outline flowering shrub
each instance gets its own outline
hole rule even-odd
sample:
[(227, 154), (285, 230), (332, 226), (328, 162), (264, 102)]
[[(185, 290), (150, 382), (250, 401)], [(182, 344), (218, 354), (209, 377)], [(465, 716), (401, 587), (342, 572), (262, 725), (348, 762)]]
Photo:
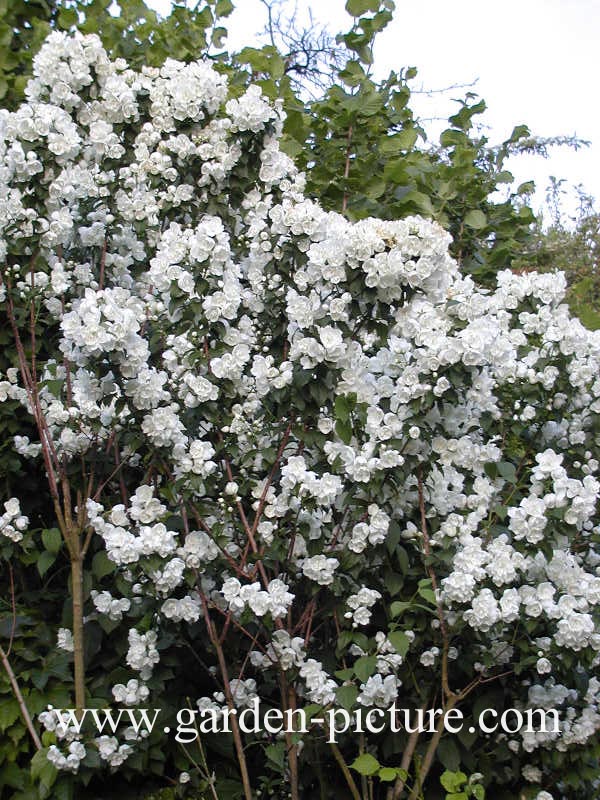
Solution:
[[(125, 630), (126, 647), (93, 696), (131, 706), (158, 706), (169, 674), (177, 680), (181, 707), (189, 691), (172, 655), (183, 642), (193, 648), (213, 687), (192, 701), (196, 708), (225, 713), (260, 699), (264, 709), (309, 707), (314, 717), (327, 708), (465, 708), (558, 708), (560, 731), (445, 735), (441, 720), (432, 736), (397, 733), (341, 736), (339, 745), (318, 726), (273, 740), (264, 732), (245, 736), (231, 714), (232, 740), (240, 780), (230, 797), (276, 795), (369, 798), (438, 797), (441, 770), (480, 773), (495, 797), (588, 797), (595, 775), (575, 767), (591, 761), (599, 720), (600, 585), (597, 522), (600, 334), (586, 330), (563, 304), (563, 276), (499, 272), (495, 290), (479, 288), (448, 255), (450, 237), (436, 224), (420, 218), (350, 222), (304, 196), (304, 179), (278, 145), (283, 114), (253, 86), (237, 97), (221, 74), (204, 62), (131, 70), (121, 59), (111, 63), (97, 37), (53, 33), (38, 54), (25, 103), (12, 113), (0, 111), (2, 302), (19, 359), (0, 384), (0, 398), (20, 401), (33, 417), (38, 440), (15, 436), (15, 450), (44, 470), (61, 545), (45, 532), (54, 552), (62, 545), (71, 563), (72, 630), (59, 630), (60, 646), (72, 650), (76, 706), (86, 706), (84, 651), (89, 620), (100, 619), (107, 632)], [(51, 709), (39, 717), (46, 728), (40, 757), (75, 775), (102, 768), (140, 769), (153, 744), (130, 728), (87, 735), (57, 724)], [(201, 765), (179, 754), (173, 763), (184, 776), (180, 788), (226, 796), (231, 767), (215, 778), (202, 752)], [(39, 534), (11, 497), (0, 522), (10, 553), (29, 547)], [(476, 777), (468, 792), (484, 796)]]

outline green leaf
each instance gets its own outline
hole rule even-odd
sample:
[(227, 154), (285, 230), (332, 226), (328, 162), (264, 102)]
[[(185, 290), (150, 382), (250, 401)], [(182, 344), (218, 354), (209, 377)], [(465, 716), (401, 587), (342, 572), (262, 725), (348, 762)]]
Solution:
[(218, 0), (215, 9), (217, 16), (222, 17), (228, 16), (232, 13), (234, 9), (234, 3), (230, 0)]
[(393, 598), (401, 589), (404, 583), (403, 576), (387, 569), (384, 574), (384, 584), (389, 593)]
[(485, 214), (480, 210), (472, 210), (466, 214), (464, 220), (464, 224), (472, 228), (476, 229), (480, 229), (484, 228), (487, 224), (487, 219)]
[(18, 704), (16, 700), (3, 698), (0, 704), (0, 730), (4, 731), (14, 723), (18, 718), (20, 713)]
[(55, 562), (56, 556), (48, 551), (43, 551), (37, 561), (37, 568), (39, 573), (42, 578), (44, 575), (53, 564)]
[[(454, 739), (449, 737), (445, 737), (440, 742), (438, 749), (438, 756), (440, 761), (447, 770), (457, 770), (460, 765), (460, 753), (457, 745)], [(462, 776), (462, 781), (454, 787), (458, 789), (467, 778), (461, 772), (456, 772), (456, 776)]]
[(58, 14), (58, 24), (61, 29), (66, 30), (77, 24), (78, 18), (77, 11), (73, 8), (61, 8)]
[(455, 792), (460, 790), (462, 786), (466, 783), (467, 777), (463, 772), (451, 771), (447, 769), (440, 777), (440, 781), (444, 789), (445, 789), (449, 792)]
[(217, 778), (216, 790), (219, 800), (239, 800), (240, 797), (243, 797), (243, 786), (239, 782), (229, 778)]
[(349, 712), (353, 707), (359, 694), (357, 687), (353, 685), (344, 685), (337, 688), (336, 692), (336, 696), (340, 706)]
[[(391, 139), (394, 143), (394, 145), (403, 150), (408, 150), (412, 149), (416, 142), (419, 134), (415, 128), (409, 127), (411, 128), (406, 128), (394, 135)], [(383, 144), (384, 148), (386, 140), (384, 140)]]
[(48, 390), (52, 395), (58, 399), (62, 398), (61, 397), (62, 389), (64, 381), (59, 379), (60, 380), (49, 380), (45, 381), (45, 385)]
[(391, 604), (390, 609), (391, 618), (395, 618), (399, 616), (411, 607), (411, 603), (404, 601), (396, 601)]
[(67, 777), (63, 777), (54, 785), (53, 789), (52, 800), (73, 800), (73, 784), (71, 779)]
[(354, 663), (354, 670), (357, 677), (364, 683), (375, 673), (377, 660), (375, 656), (362, 656)]
[(400, 655), (404, 657), (408, 651), (410, 645), (410, 641), (406, 634), (400, 631), (395, 631), (388, 634), (387, 637), (394, 648)]
[(435, 593), (432, 589), (425, 586), (419, 586), (418, 591), (419, 595), (428, 602), (433, 605), (437, 605), (437, 601)]
[(496, 183), (512, 183), (514, 177), (512, 173), (508, 171), (500, 171), (495, 177)]
[(50, 797), (50, 791), (58, 776), (58, 772), (55, 766), (51, 762), (46, 759), (46, 764), (40, 769), (38, 777), (39, 783), (40, 797)]
[(100, 580), (107, 575), (113, 572), (115, 568), (115, 564), (108, 557), (105, 550), (101, 550), (95, 554), (92, 563), (92, 571), (95, 577)]
[(336, 420), (343, 422), (347, 422), (350, 418), (350, 414), (354, 406), (346, 395), (339, 395), (335, 398), (334, 405), (334, 415)]
[(397, 770), (393, 768), (387, 767), (382, 767), (378, 773), (378, 777), (381, 781), (388, 782), (394, 781), (398, 777)]
[(312, 717), (318, 713), (320, 714), (322, 712), (323, 706), (315, 703), (304, 706), (304, 711), (306, 718), (310, 721)]
[(409, 556), (405, 548), (400, 546), (396, 548), (396, 555), (400, 569), (401, 573), (405, 576), (407, 574), (410, 566)]
[(504, 478), (507, 481), (512, 484), (516, 484), (517, 480), (516, 469), (514, 465), (510, 462), (502, 461), (497, 464), (497, 470), (500, 476)]
[(368, 12), (376, 12), (379, 8), (379, 0), (347, 0), (345, 7), (346, 11), (353, 17), (357, 18)]
[(468, 141), (466, 134), (462, 131), (454, 129), (446, 129), (440, 136), (440, 144), (444, 147), (450, 147), (462, 144)]
[[(396, 521), (392, 521), (389, 526), (385, 542), (389, 554), (391, 555), (398, 546), (401, 538), (401, 529), (399, 525)], [(402, 569), (402, 573), (405, 574), (406, 570)]]
[[(13, 762), (6, 763), (5, 761), (1, 770), (1, 779), (5, 785), (18, 790), (23, 790), (25, 785), (25, 770), (20, 768)], [(0, 757), (5, 756), (5, 752), (0, 751)]]
[(31, 775), (34, 780), (38, 778), (42, 769), (49, 763), (47, 757), (47, 749), (44, 748), (36, 752), (32, 758), (30, 767)]
[(529, 129), (526, 125), (522, 124), (515, 127), (512, 132), (510, 137), (507, 141), (507, 143), (514, 143), (518, 141), (523, 138), (528, 138), (531, 134)]
[(267, 758), (283, 771), (285, 762), (285, 742), (277, 742), (279, 743), (268, 746), (265, 751)]
[(227, 36), (227, 29), (223, 27), (218, 27), (213, 30), (211, 40), (213, 45), (217, 48), (223, 47), (225, 40)]
[(353, 433), (352, 427), (349, 422), (343, 422), (339, 419), (336, 423), (335, 429), (337, 434), (344, 444), (348, 445), (351, 441)]
[(357, 758), (349, 767), (353, 769), (362, 775), (369, 776), (375, 774), (380, 769), (380, 765), (376, 758), (374, 758), (371, 754), (365, 753)]
[(493, 480), (497, 477), (498, 473), (498, 468), (496, 462), (489, 462), (484, 465), (484, 470), (487, 476)]
[(55, 528), (43, 530), (41, 538), (44, 546), (47, 551), (55, 555), (59, 552), (62, 542), (62, 536), (59, 529)]
[(340, 79), (350, 86), (357, 86), (365, 77), (365, 73), (359, 61), (351, 60), (346, 63), (344, 68), (338, 73)]

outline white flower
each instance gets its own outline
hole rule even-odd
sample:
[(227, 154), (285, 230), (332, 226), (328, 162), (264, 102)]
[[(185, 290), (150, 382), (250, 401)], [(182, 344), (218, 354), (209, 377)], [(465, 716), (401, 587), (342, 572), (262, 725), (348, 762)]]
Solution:
[(360, 704), (366, 706), (376, 706), (382, 708), (387, 708), (393, 704), (398, 695), (398, 690), (401, 683), (397, 677), (393, 675), (387, 675), (384, 679), (380, 674), (376, 674), (367, 679), (366, 684), (361, 684), (361, 691), (357, 699)]
[(149, 695), (149, 689), (144, 683), (140, 683), (137, 679), (130, 679), (126, 685), (122, 684), (116, 684), (112, 689), (112, 693), (116, 703), (132, 706), (137, 705), (146, 701)]
[(4, 503), (5, 513), (0, 516), (0, 534), (10, 539), (15, 542), (21, 541), (23, 537), (23, 532), (27, 527), (29, 523), (29, 518), (21, 514), (19, 499), (14, 497)]
[(539, 658), (536, 664), (536, 668), (537, 672), (541, 675), (550, 673), (552, 670), (552, 665), (550, 661), (546, 658), (542, 657), (543, 658)]
[(74, 647), (73, 634), (69, 629), (63, 628), (59, 628), (57, 634), (57, 646), (62, 649), (68, 652), (74, 652)]
[(347, 600), (347, 604), (351, 611), (347, 612), (344, 616), (349, 619), (353, 619), (353, 627), (369, 624), (371, 617), (371, 607), (382, 597), (379, 592), (363, 586), (358, 593), (351, 595)]
[(422, 652), (420, 659), (420, 663), (424, 666), (429, 667), (434, 665), (440, 652), (438, 647), (433, 647), (430, 649)]
[(156, 632), (151, 630), (144, 634), (140, 634), (136, 629), (131, 629), (128, 635), (129, 643), (129, 647), (126, 659), (129, 666), (140, 674), (142, 680), (148, 680), (151, 676), (154, 665), (158, 663), (160, 659), (158, 652), (156, 648), (157, 636)]
[(339, 565), (339, 561), (334, 558), (328, 558), (323, 555), (318, 555), (304, 559), (301, 566), (303, 574), (311, 580), (323, 586), (329, 585), (334, 580), (334, 573)]

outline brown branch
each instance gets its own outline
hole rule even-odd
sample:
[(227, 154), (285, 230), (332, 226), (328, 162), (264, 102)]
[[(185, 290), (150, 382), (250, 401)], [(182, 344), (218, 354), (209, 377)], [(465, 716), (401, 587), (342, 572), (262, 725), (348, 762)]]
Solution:
[(438, 591), (437, 577), (433, 568), (427, 561), (431, 555), (431, 546), (428, 532), (424, 500), (422, 474), (422, 468), (419, 464), (418, 471), (418, 491), (421, 522), (421, 530), (424, 542), (424, 552), (426, 560), (426, 569), (431, 581), (433, 590), (436, 596), (437, 611), (439, 620), (443, 646), (442, 653), (442, 687), (445, 700), (450, 700), (457, 697), (456, 693), (449, 687), (448, 672), (448, 662), (449, 640), (447, 627)]
[[(121, 494), (121, 498), (126, 508), (129, 504), (129, 498), (125, 483), (123, 477), (122, 470), (119, 474), (119, 485)], [(120, 461), (118, 442), (115, 441), (114, 445), (114, 449), (115, 463), (117, 468), (119, 468), (121, 462)]]
[(102, 249), (100, 262), (99, 283), (99, 288), (101, 291), (104, 287), (104, 283), (105, 267), (107, 247), (107, 237), (105, 236)]
[(415, 800), (419, 797), (424, 782), (431, 768), (436, 751), (445, 729), (445, 719), (447, 714), (456, 704), (457, 700), (456, 696), (452, 696), (448, 701), (446, 709), (440, 716), (436, 730), (432, 737), (427, 749), (421, 768), (418, 773), (416, 782), (409, 796), (409, 800)]
[(14, 694), (20, 709), (22, 717), (37, 750), (41, 750), (42, 746), (36, 730), (33, 724), (31, 716), (28, 710), (14, 673), (11, 667), (4, 649), (0, 645), (0, 659), (7, 674)]
[[(235, 711), (235, 706), (231, 689), (226, 662), (222, 646), (212, 621), (204, 593), (199, 589), (205, 621), (210, 639), (216, 651), (223, 683), (224, 692), (228, 708), (231, 712)], [(244, 791), (245, 800), (253, 800), (250, 781), (244, 749), (236, 714), (230, 713), (233, 737)]]
[(329, 742), (334, 757), (341, 769), (352, 796), (353, 800), (362, 800), (356, 784), (339, 748), (335, 742)]
[[(286, 749), (288, 760), (290, 776), (290, 800), (300, 800), (298, 766), (298, 750), (297, 746), (294, 742), (292, 732), (286, 729), (285, 733)], [(296, 694), (293, 686), (288, 685), (285, 671), (279, 665), (280, 686), (282, 705), (282, 710), (285, 716), (289, 708), (293, 712), (296, 708)]]
[[(344, 181), (348, 181), (351, 159), (351, 147), (353, 132), (353, 127), (351, 123), (348, 129), (347, 140), (347, 144), (345, 156)], [(349, 197), (346, 186), (345, 185), (342, 206), (342, 214), (346, 214)]]
[(41, 410), (37, 388), (37, 384), (31, 373), (15, 317), (12, 299), (10, 292), (11, 286), (7, 284), (7, 314), (13, 334), (23, 383), (31, 406), (31, 411), (37, 426), (41, 444), (43, 457), (51, 494), (55, 504), (59, 501), (59, 493), (54, 470), (60, 471), (60, 464), (54, 448), (45, 418)]
[[(400, 768), (408, 773), (413, 756), (421, 732), (417, 726), (414, 731), (410, 734), (406, 747), (403, 752)], [(399, 800), (404, 790), (406, 778), (399, 776), (396, 781), (393, 787), (390, 787), (387, 794), (387, 800)], [(426, 709), (426, 704), (421, 707), (422, 711)]]
[[(235, 619), (231, 618), (231, 624), (238, 630), (248, 638), (262, 650), (264, 654), (266, 654), (266, 650), (264, 646), (257, 641), (257, 637), (245, 629), (242, 625), (238, 623)], [(223, 616), (227, 618), (229, 612), (225, 611), (215, 604), (211, 604), (210, 608), (212, 608)], [(199, 588), (196, 590), (201, 594), (201, 589)]]

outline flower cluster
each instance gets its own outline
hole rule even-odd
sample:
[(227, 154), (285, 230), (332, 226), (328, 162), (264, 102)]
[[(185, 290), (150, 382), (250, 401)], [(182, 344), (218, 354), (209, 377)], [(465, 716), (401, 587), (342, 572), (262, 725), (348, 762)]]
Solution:
[(295, 596), (287, 591), (288, 587), (281, 579), (273, 579), (267, 585), (266, 590), (261, 590), (259, 582), (242, 585), (237, 578), (228, 578), (223, 585), (222, 594), (227, 604), (228, 608), (238, 615), (242, 613), (246, 608), (250, 609), (255, 616), (260, 617), (270, 614), (273, 619), (279, 619), (284, 617)]
[(10, 539), (14, 542), (18, 542), (22, 540), (23, 536), (23, 531), (26, 530), (29, 524), (29, 520), (27, 516), (21, 514), (20, 504), (18, 498), (13, 497), (4, 503), (5, 512), (0, 517), (0, 534)]

